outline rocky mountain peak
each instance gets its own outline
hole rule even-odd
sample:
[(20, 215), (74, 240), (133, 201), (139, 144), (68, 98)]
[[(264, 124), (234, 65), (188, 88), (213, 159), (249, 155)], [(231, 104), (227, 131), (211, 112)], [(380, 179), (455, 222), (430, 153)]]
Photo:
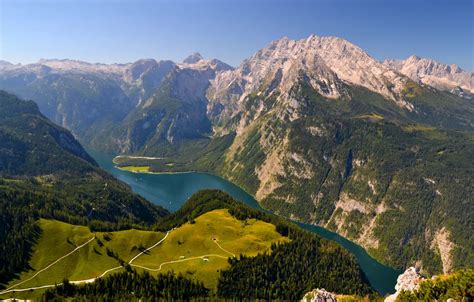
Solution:
[(137, 61), (132, 64), (125, 70), (125, 74), (124, 77), (127, 82), (132, 82), (138, 80), (143, 73), (158, 65), (157, 61), (153, 59), (142, 59)]
[(303, 80), (319, 93), (327, 98), (337, 99), (345, 95), (344, 84), (361, 86), (380, 94), (394, 101), (400, 106), (413, 111), (412, 105), (401, 98), (400, 94), (409, 79), (373, 58), (357, 46), (341, 38), (311, 35), (307, 38), (299, 40), (293, 40), (286, 37), (272, 42), (266, 47), (258, 51), (234, 70), (220, 73), (216, 77), (209, 92), (211, 102), (216, 101), (228, 108), (240, 106), (247, 96), (253, 93), (261, 93), (270, 94), (277, 91), (280, 99), (285, 99), (297, 107), (296, 101), (289, 100), (288, 94), (295, 84)]
[(471, 72), (465, 71), (455, 64), (444, 64), (431, 59), (421, 58), (415, 55), (413, 55), (404, 60), (385, 60), (383, 64), (407, 76), (416, 82), (420, 82), (434, 87), (441, 90), (451, 91), (455, 94), (459, 87), (465, 93), (461, 96), (466, 96), (474, 93), (474, 74)]
[[(339, 79), (350, 84), (362, 86), (395, 100), (398, 94), (403, 88), (406, 82), (406, 79), (373, 58), (360, 48), (343, 39), (335, 37), (323, 37), (312, 35), (307, 38), (300, 40), (293, 40), (285, 38), (272, 42), (269, 46), (259, 51), (252, 57), (244, 62), (240, 67), (241, 74), (249, 74), (253, 72), (259, 76), (264, 77), (269, 71), (280, 68), (284, 70), (289, 70), (291, 65), (298, 64), (305, 67), (309, 70), (316, 68), (326, 70), (326, 73), (334, 75)], [(333, 91), (326, 96), (338, 97), (340, 92)], [(253, 77), (252, 82), (257, 81)]]
[(406, 60), (411, 61), (419, 61), (421, 58), (419, 56), (415, 55), (412, 55)]
[(13, 64), (7, 61), (1, 60), (0, 61), (0, 69), (3, 68), (7, 68), (13, 66)]
[(203, 56), (198, 52), (196, 52), (190, 55), (182, 61), (184, 62), (182, 63), (190, 64), (194, 64), (202, 60), (204, 60)]

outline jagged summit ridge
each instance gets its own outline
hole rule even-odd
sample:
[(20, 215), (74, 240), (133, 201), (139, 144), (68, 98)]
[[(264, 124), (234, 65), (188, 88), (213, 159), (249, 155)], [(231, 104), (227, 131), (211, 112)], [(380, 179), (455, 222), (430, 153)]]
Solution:
[(474, 74), (471, 72), (462, 70), (460, 67), (454, 64), (446, 64), (435, 61), (431, 59), (421, 58), (415, 55), (413, 55), (404, 60), (385, 60), (383, 64), (409, 77), (413, 80), (419, 82), (432, 86), (441, 90), (446, 90), (450, 91), (458, 87), (470, 93), (474, 93)]
[(89, 72), (112, 73), (122, 73), (126, 69), (129, 64), (119, 64), (115, 63), (111, 64), (97, 63), (91, 63), (83, 61), (78, 60), (64, 59), (40, 59), (36, 64), (32, 64), (24, 65), (23, 66), (27, 67), (30, 65), (41, 65), (46, 66), (52, 69), (60, 71), (72, 71)]
[(290, 90), (296, 79), (304, 76), (314, 89), (324, 96), (330, 98), (338, 98), (344, 95), (342, 84), (356, 85), (364, 87), (398, 103), (402, 107), (412, 110), (412, 106), (401, 97), (400, 93), (406, 85), (409, 79), (373, 58), (360, 48), (343, 39), (335, 37), (323, 37), (312, 35), (305, 39), (293, 40), (286, 37), (272, 42), (266, 47), (260, 50), (234, 70), (218, 74), (210, 91), (210, 99), (218, 99), (220, 103), (231, 103), (237, 100), (241, 101), (248, 95), (256, 91), (265, 84), (272, 83), (272, 89), (278, 91), (284, 95)]
[(194, 53), (190, 55), (183, 60), (183, 63), (192, 64), (194, 64), (202, 60), (204, 60), (203, 56), (198, 52), (194, 52)]

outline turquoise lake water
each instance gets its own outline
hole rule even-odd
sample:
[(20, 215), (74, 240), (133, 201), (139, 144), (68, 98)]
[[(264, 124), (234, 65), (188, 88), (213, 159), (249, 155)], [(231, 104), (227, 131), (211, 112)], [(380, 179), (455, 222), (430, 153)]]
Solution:
[[(120, 170), (116, 168), (112, 162), (113, 156), (107, 155), (99, 152), (89, 151), (101, 167), (122, 181), (126, 183), (137, 193), (154, 203), (164, 207), (171, 211), (175, 211), (194, 193), (203, 189), (219, 189), (226, 192), (235, 198), (254, 208), (262, 209), (252, 196), (236, 185), (220, 177), (211, 174), (195, 172), (170, 174), (158, 174), (134, 173)], [(305, 229), (315, 233), (327, 239), (335, 241), (354, 254), (372, 286), (381, 294), (392, 293), (395, 291), (394, 287), (398, 276), (401, 272), (390, 267), (383, 265), (368, 255), (366, 251), (360, 246), (347, 239), (321, 227), (295, 222), (296, 224)]]

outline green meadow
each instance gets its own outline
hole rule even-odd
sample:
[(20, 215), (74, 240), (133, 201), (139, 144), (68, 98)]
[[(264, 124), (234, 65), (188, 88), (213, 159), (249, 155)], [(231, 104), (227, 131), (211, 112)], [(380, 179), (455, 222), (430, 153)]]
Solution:
[[(227, 257), (243, 254), (252, 256), (269, 250), (271, 243), (290, 240), (278, 234), (274, 225), (254, 219), (240, 221), (229, 214), (228, 210), (220, 209), (203, 214), (193, 221), (172, 230), (162, 242), (154, 248), (142, 254), (130, 264), (139, 271), (147, 270), (154, 274), (171, 271), (202, 281), (208, 288), (215, 289), (220, 270), (229, 267)], [(133, 229), (114, 232), (100, 232), (92, 233), (87, 227), (68, 224), (60, 221), (41, 219), (39, 222), (42, 232), (31, 258), (30, 263), (31, 269), (20, 274), (19, 278), (9, 283), (7, 288), (21, 289), (61, 283), (66, 278), (71, 281), (88, 280), (103, 275), (106, 271), (120, 266), (119, 259), (127, 263), (142, 251), (154, 245), (165, 237), (166, 233)], [(3, 294), (0, 298), (36, 299), (44, 290), (37, 290)], [(119, 268), (109, 273), (117, 272), (124, 269)]]
[[(220, 270), (227, 268), (229, 265), (226, 258), (242, 254), (252, 256), (268, 251), (272, 243), (282, 241), (288, 241), (287, 237), (282, 237), (276, 230), (274, 225), (254, 219), (243, 221), (238, 220), (229, 214), (228, 210), (221, 209), (208, 212), (200, 216), (192, 223), (187, 223), (170, 233), (166, 240), (147, 254), (142, 256), (132, 263), (151, 269), (156, 273), (170, 271), (181, 273), (187, 277), (203, 281), (206, 287), (215, 289)], [(163, 263), (176, 261), (177, 262), (164, 264)], [(198, 257), (207, 256), (204, 258)]]

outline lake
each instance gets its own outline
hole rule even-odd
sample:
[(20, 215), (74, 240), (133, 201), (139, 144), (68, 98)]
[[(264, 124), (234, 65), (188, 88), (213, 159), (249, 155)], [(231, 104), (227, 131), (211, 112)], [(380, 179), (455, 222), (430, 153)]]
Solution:
[[(235, 198), (254, 208), (262, 209), (258, 203), (252, 196), (236, 185), (222, 178), (212, 174), (195, 172), (183, 173), (161, 174), (134, 173), (117, 169), (112, 162), (113, 156), (89, 150), (89, 152), (101, 167), (122, 181), (130, 185), (133, 191), (139, 194), (154, 203), (164, 207), (171, 211), (176, 211), (194, 193), (203, 189), (219, 189), (226, 192)], [(354, 254), (372, 286), (381, 294), (393, 293), (397, 278), (402, 272), (382, 264), (370, 257), (362, 247), (347, 239), (333, 232), (318, 226), (294, 222), (299, 226), (330, 240), (335, 241)]]

